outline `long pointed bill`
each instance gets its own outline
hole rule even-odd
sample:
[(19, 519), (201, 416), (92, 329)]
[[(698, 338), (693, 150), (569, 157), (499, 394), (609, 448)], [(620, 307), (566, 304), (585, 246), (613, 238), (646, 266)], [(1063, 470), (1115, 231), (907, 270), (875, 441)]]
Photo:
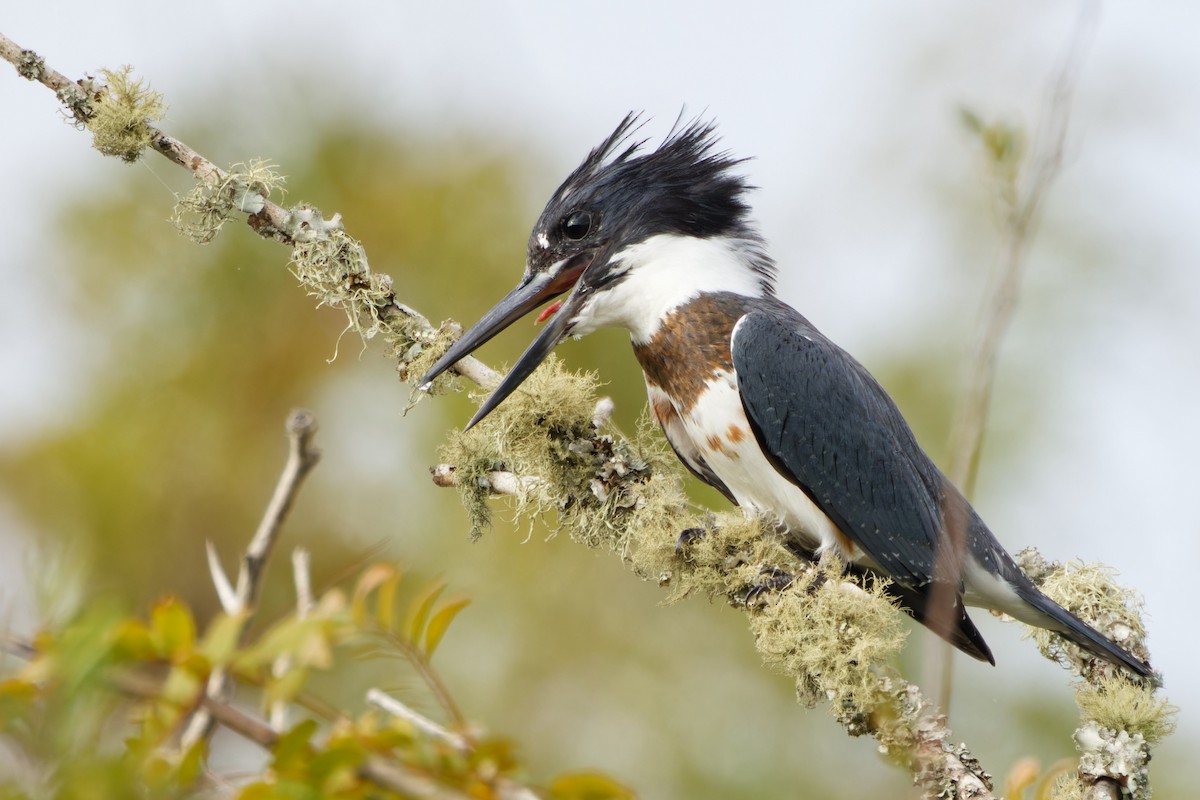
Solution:
[(418, 382), (419, 387), (425, 388), (437, 377), (520, 318), (542, 303), (571, 289), (591, 261), (590, 257), (576, 256), (554, 274), (540, 273), (523, 282), (511, 291), (463, 335), (433, 366)]
[(570, 295), (539, 335), (524, 352), (490, 396), (486, 399), (465, 428), (467, 431), (484, 418), (511, 394), (545, 359), (548, 355), (567, 335), (570, 321), (582, 303), (583, 296), (576, 292)]

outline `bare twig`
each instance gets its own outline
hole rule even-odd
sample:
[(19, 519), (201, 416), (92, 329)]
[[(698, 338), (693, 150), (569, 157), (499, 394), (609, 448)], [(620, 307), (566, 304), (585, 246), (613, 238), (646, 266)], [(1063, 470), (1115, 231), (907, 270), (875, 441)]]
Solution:
[[(950, 442), (948, 476), (969, 500), (974, 496), (989, 411), (998, 368), (1000, 348), (1015, 312), (1029, 244), (1034, 234), (1044, 200), (1062, 168), (1073, 98), (1079, 74), (1095, 31), (1098, 8), (1094, 2), (1085, 2), (1065, 55), (1053, 79), (1044, 124), (1032, 149), (1024, 181), (1019, 164), (997, 170), (995, 192), (1003, 243), (984, 298), (978, 332), (970, 360), (965, 392), (958, 410)], [(951, 593), (960, 580), (966, 521), (957, 514), (946, 514), (945, 535), (939, 548), (949, 550), (938, 557), (939, 577), (931, 591), (929, 625), (936, 630), (953, 626)], [(947, 642), (931, 636), (927, 650), (925, 686), (939, 688), (939, 705), (948, 714), (951, 696), (954, 650)], [(1003, 158), (990, 152), (992, 159)]]
[(243, 609), (250, 609), (255, 605), (260, 590), (262, 573), (283, 522), (291, 508), (303, 480), (319, 460), (320, 452), (311, 446), (312, 438), (317, 429), (315, 416), (307, 410), (299, 409), (289, 413), (286, 427), (289, 444), (289, 452), (286, 464), (261, 522), (244, 556), (237, 584), (237, 595)]
[[(490, 493), (498, 495), (519, 496), (523, 490), (527, 490), (535, 487), (542, 482), (542, 478), (535, 476), (518, 476), (511, 472), (505, 471), (491, 471), (486, 474), (487, 489)], [(430, 468), (431, 478), (434, 484), (440, 487), (447, 488), (458, 486), (458, 478), (455, 466), (448, 464), (440, 464)]]
[(366, 693), (366, 702), (392, 715), (404, 720), (426, 734), (445, 742), (458, 751), (466, 753), (473, 749), (472, 744), (464, 737), (447, 729), (388, 694), (373, 687)]
[[(217, 561), (211, 543), (208, 548), (210, 569), (224, 609), (229, 615), (241, 615), (241, 634), (244, 638), (259, 595), (264, 570), (285, 519), (305, 478), (318, 461), (321, 453), (311, 445), (317, 428), (315, 416), (307, 410), (297, 409), (289, 414), (286, 425), (289, 447), (288, 458), (260, 524), (243, 557), (236, 588), (230, 593), (230, 583)], [(202, 707), (190, 720), (181, 738), (181, 745), (185, 750), (201, 739), (210, 737), (214, 729), (214, 720)], [(228, 672), (224, 667), (217, 667), (210, 676), (206, 688), (206, 697), (217, 701), (226, 699), (229, 687)]]
[[(298, 619), (303, 619), (308, 616), (313, 606), (310, 571), (310, 554), (306, 548), (296, 547), (292, 555), (293, 577), (296, 593), (296, 614)], [(269, 710), (270, 726), (277, 731), (283, 731), (288, 726), (288, 715), (289, 703), (285, 700), (281, 699), (272, 703)], [(277, 678), (284, 676), (292, 666), (292, 657), (286, 652), (278, 657), (272, 665), (272, 675)]]

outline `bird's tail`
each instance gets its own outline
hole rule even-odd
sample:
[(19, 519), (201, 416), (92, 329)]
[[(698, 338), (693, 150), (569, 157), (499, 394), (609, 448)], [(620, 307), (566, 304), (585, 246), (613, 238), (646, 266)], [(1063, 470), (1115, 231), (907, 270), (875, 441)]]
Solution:
[(1126, 669), (1143, 678), (1147, 678), (1158, 684), (1161, 680), (1148, 663), (1136, 657), (1075, 615), (1045, 595), (1022, 573), (1018, 571), (1019, 577), (1011, 576), (1010, 581), (1017, 594), (1036, 615), (1018, 616), (1023, 622), (1055, 632), (1099, 658)]

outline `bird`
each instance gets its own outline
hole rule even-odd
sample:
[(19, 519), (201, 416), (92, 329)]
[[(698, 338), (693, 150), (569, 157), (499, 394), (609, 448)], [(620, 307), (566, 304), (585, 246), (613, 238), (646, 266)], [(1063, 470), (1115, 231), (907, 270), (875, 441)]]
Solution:
[(964, 496), (926, 455), (893, 399), (867, 369), (775, 294), (777, 267), (752, 216), (747, 197), (752, 188), (737, 167), (745, 161), (722, 149), (714, 121), (678, 121), (654, 149), (637, 137), (642, 116), (631, 112), (567, 177), (548, 200), (529, 236), (525, 269), (520, 282), (457, 341), (417, 383), (423, 387), (519, 319), (547, 303), (537, 319), (547, 323), (467, 425), (474, 426), (509, 396), (560, 342), (608, 327), (626, 328), (645, 379), (650, 409), (679, 459), (692, 473), (747, 512), (769, 518), (797, 551), (817, 555), (832, 551), (857, 571), (886, 577), (901, 607), (964, 653), (995, 665), (994, 655), (965, 609), (974, 606), (1002, 612), (1028, 624), (1056, 632), (1096, 656), (1145, 679), (1155, 676), (1150, 666), (1045, 595), (1027, 577)]

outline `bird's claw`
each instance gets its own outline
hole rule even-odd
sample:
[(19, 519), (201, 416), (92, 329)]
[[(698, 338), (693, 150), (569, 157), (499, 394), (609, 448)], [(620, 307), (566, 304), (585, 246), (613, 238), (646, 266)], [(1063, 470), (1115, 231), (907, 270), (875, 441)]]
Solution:
[(746, 606), (756, 606), (760, 604), (765, 596), (769, 593), (786, 591), (793, 583), (795, 577), (790, 573), (775, 567), (763, 567), (759, 574), (764, 578), (742, 591), (737, 598), (737, 605)]
[(708, 533), (707, 529), (699, 527), (694, 527), (683, 530), (678, 537), (675, 547), (675, 555), (678, 557), (685, 557), (687, 550), (693, 542), (703, 537)]

